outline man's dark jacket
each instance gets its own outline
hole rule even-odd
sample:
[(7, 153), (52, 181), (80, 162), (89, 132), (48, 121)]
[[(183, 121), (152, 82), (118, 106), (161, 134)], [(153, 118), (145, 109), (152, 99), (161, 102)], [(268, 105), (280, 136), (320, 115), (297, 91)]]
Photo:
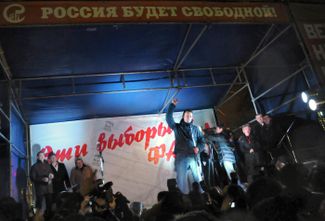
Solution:
[(42, 195), (46, 194), (51, 193), (50, 185), (46, 182), (42, 181), (42, 179), (46, 177), (48, 178), (50, 173), (53, 173), (50, 166), (46, 161), (42, 162), (40, 160), (36, 160), (38, 161), (31, 167), (30, 176), (31, 180), (34, 184), (36, 195)]
[[(170, 128), (173, 129), (175, 136), (175, 148), (174, 152), (177, 156), (177, 154), (190, 155), (195, 155), (193, 151), (194, 147), (198, 147), (201, 153), (202, 150), (203, 151), (205, 144), (205, 140), (201, 132), (197, 126), (193, 125), (193, 123), (187, 123), (182, 119), (179, 123), (175, 123), (173, 116), (173, 113), (176, 106), (174, 104), (170, 104), (166, 116), (166, 120)], [(195, 144), (193, 141), (194, 138)]]
[(54, 175), (53, 184), (53, 190), (56, 194), (66, 190), (65, 184), (66, 185), (68, 189), (71, 186), (70, 183), (69, 177), (65, 166), (63, 163), (59, 163), (58, 161), (58, 170), (56, 170), (51, 164), (51, 168), (52, 170)]

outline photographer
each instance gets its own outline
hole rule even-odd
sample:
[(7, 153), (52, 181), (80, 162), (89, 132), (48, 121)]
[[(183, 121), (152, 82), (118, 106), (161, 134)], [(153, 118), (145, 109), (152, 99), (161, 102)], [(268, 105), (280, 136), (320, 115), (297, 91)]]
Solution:
[(113, 184), (112, 182), (108, 182), (102, 186), (102, 182), (97, 182), (96, 188), (95, 188), (86, 196), (85, 196), (84, 200), (81, 205), (80, 212), (81, 214), (94, 216), (102, 218), (106, 220), (121, 221), (131, 221), (135, 218), (132, 213), (128, 206), (129, 200), (123, 195), (119, 192), (113, 194), (112, 186)]

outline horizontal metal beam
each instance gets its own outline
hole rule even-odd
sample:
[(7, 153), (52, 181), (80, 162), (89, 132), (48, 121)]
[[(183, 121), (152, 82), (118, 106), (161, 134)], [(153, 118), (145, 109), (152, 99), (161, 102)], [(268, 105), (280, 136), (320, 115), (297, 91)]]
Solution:
[[(24, 81), (43, 80), (50, 80), (61, 79), (80, 78), (97, 77), (112, 76), (121, 75), (122, 73), (125, 75), (143, 74), (158, 73), (173, 73), (176, 71), (172, 69), (168, 69), (162, 70), (164, 69), (160, 70), (151, 70), (137, 71), (117, 72), (112, 72), (92, 73), (82, 74), (64, 75), (60, 75), (60, 76), (56, 75), (36, 77), (34, 77), (16, 78), (11, 80), (16, 81)], [(211, 69), (214, 70), (230, 70), (235, 69), (238, 67), (236, 66), (220, 66), (218, 67), (205, 67), (189, 68), (185, 68), (177, 70), (177, 72), (200, 71), (209, 70)]]
[(262, 97), (266, 94), (268, 93), (275, 88), (279, 86), (290, 79), (304, 70), (307, 66), (308, 65), (304, 65), (297, 70), (276, 84), (259, 95), (253, 99), (255, 101)]
[[(232, 84), (230, 83), (223, 83), (219, 84), (212, 84), (198, 85), (188, 86), (170, 87), (150, 88), (140, 89), (120, 90), (109, 91), (93, 92), (80, 93), (70, 94), (52, 95), (46, 96), (42, 96), (26, 97), (21, 99), (24, 100), (29, 100), (46, 99), (57, 98), (68, 97), (81, 96), (85, 96), (103, 94), (111, 94), (130, 93), (141, 92), (154, 91), (158, 91), (172, 89), (184, 89), (197, 88), (212, 87), (216, 87), (229, 86)], [(243, 84), (241, 83), (235, 83), (241, 85)]]

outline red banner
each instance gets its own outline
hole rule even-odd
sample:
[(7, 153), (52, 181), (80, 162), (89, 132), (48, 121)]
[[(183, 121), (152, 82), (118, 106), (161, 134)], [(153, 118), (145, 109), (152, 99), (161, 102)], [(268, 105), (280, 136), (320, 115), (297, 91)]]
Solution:
[(297, 22), (300, 33), (302, 34), (303, 40), (308, 50), (310, 56), (311, 62), (318, 77), (319, 83), (325, 87), (325, 12), (325, 5), (318, 5), (296, 4), (291, 4), (290, 7)]
[(288, 22), (287, 10), (283, 4), (249, 3), (224, 3), (202, 2), (176, 2), (172, 1), (168, 2), (160, 1), (124, 2), (104, 2), (100, 1), (82, 2), (61, 2), (14, 2), (0, 3), (0, 10), (1, 14), (0, 21), (0, 26), (42, 25), (63, 24), (105, 23), (131, 23), (162, 22), (244, 22), (271, 23)]

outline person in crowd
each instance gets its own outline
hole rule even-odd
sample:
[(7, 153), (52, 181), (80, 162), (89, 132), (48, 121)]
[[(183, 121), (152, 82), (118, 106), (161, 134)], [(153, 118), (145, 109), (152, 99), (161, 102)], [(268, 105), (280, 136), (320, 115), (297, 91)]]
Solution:
[[(260, 147), (259, 154), (259, 160), (260, 166), (265, 166), (271, 161), (267, 159), (270, 158), (268, 154), (267, 155), (268, 141), (271, 139), (267, 133), (269, 131), (272, 129), (271, 124), (271, 119), (267, 117), (269, 117), (269, 115), (258, 114), (255, 116), (256, 122), (251, 128), (252, 137), (253, 137), (255, 141), (259, 143)], [(268, 124), (264, 123), (268, 121)], [(266, 118), (264, 117), (267, 116)]]
[(266, 177), (262, 177), (252, 182), (248, 187), (246, 193), (247, 202), (250, 209), (251, 209), (260, 202), (268, 198), (280, 195), (283, 191), (283, 188), (280, 183), (276, 181), (273, 179)]
[(50, 164), (53, 174), (54, 174), (53, 185), (53, 199), (56, 200), (59, 193), (66, 190), (71, 187), (70, 182), (70, 181), (67, 170), (64, 164), (59, 162), (58, 161), (55, 154), (52, 151), (48, 156), (48, 157), (50, 160), (51, 166)]
[(183, 113), (182, 119), (179, 123), (175, 123), (173, 116), (173, 112), (178, 102), (175, 98), (170, 105), (167, 112), (166, 116), (166, 120), (170, 128), (174, 131), (176, 144), (174, 152), (176, 156), (175, 162), (176, 176), (178, 187), (183, 194), (188, 194), (190, 190), (190, 185), (188, 181), (188, 170), (190, 170), (192, 176), (195, 182), (199, 183), (202, 179), (201, 168), (199, 156), (199, 153), (203, 151), (205, 145), (205, 141), (203, 136), (198, 127), (193, 124), (193, 114), (191, 110), (185, 110)]
[(0, 199), (0, 221), (24, 221), (23, 216), (22, 206), (19, 202), (18, 204), (15, 199), (11, 197), (4, 197)]
[(78, 185), (80, 193), (84, 196), (90, 192), (94, 188), (94, 184), (96, 179), (96, 171), (93, 171), (91, 167), (87, 165), (86, 165), (81, 157), (77, 157), (75, 160), (75, 166), (71, 171), (70, 179), (72, 187), (73, 186)]
[(204, 197), (200, 190), (200, 184), (196, 182), (193, 182), (192, 187), (192, 189), (189, 194), (189, 198), (191, 202), (191, 206), (193, 210), (196, 210), (203, 209), (205, 205), (205, 202)]
[(49, 164), (48, 163), (45, 159), (45, 156), (43, 152), (38, 152), (37, 155), (37, 162), (31, 167), (30, 174), (30, 178), (34, 185), (36, 196), (36, 208), (41, 212), (39, 213), (44, 214), (44, 210), (42, 207), (44, 199), (45, 201), (46, 209), (45, 213), (45, 217), (50, 217), (51, 215), (52, 197), (51, 198), (53, 191), (53, 185), (52, 181), (54, 177), (54, 175)]
[(264, 114), (258, 114), (255, 116), (256, 124), (254, 124), (253, 131), (254, 136), (258, 138), (259, 140), (261, 137), (262, 128), (263, 128), (265, 124), (264, 122), (263, 115)]
[(211, 187), (216, 185), (216, 180), (217, 180), (216, 176), (217, 176), (215, 168), (215, 153), (214, 146), (213, 142), (209, 141), (208, 138), (208, 137), (211, 132), (206, 130), (203, 130), (203, 132), (206, 142), (204, 151), (201, 152), (200, 156), (202, 167), (202, 171), (204, 176), (204, 180), (207, 187), (207, 188), (211, 188)]
[(168, 191), (162, 191), (158, 193), (157, 198), (157, 203), (155, 204), (149, 209), (143, 212), (143, 214), (141, 216), (141, 220), (146, 221), (155, 221), (157, 216), (160, 214), (162, 201), (165, 199), (168, 194)]
[(230, 182), (231, 178), (230, 174), (235, 171), (235, 167), (234, 166), (236, 163), (235, 154), (234, 156), (233, 148), (227, 138), (229, 138), (228, 133), (226, 133), (222, 124), (217, 125), (217, 126), (215, 130), (215, 134), (210, 135), (207, 139), (212, 142), (216, 144), (218, 154), (219, 162), (224, 168), (227, 174), (229, 180)]
[(260, 163), (260, 153), (261, 149), (260, 145), (258, 141), (254, 139), (251, 132), (251, 128), (249, 124), (246, 124), (242, 126), (242, 131), (243, 135), (238, 139), (240, 149), (244, 155), (244, 162), (245, 160), (247, 179), (248, 183), (252, 183), (254, 176), (258, 175), (258, 170), (259, 172), (258, 166)]
[(278, 136), (279, 131), (274, 124), (272, 119), (270, 115), (264, 115), (263, 118), (264, 125), (262, 129), (261, 136), (264, 148), (266, 152), (266, 163), (268, 163), (275, 158), (275, 154), (273, 153), (278, 141), (277, 135)]

